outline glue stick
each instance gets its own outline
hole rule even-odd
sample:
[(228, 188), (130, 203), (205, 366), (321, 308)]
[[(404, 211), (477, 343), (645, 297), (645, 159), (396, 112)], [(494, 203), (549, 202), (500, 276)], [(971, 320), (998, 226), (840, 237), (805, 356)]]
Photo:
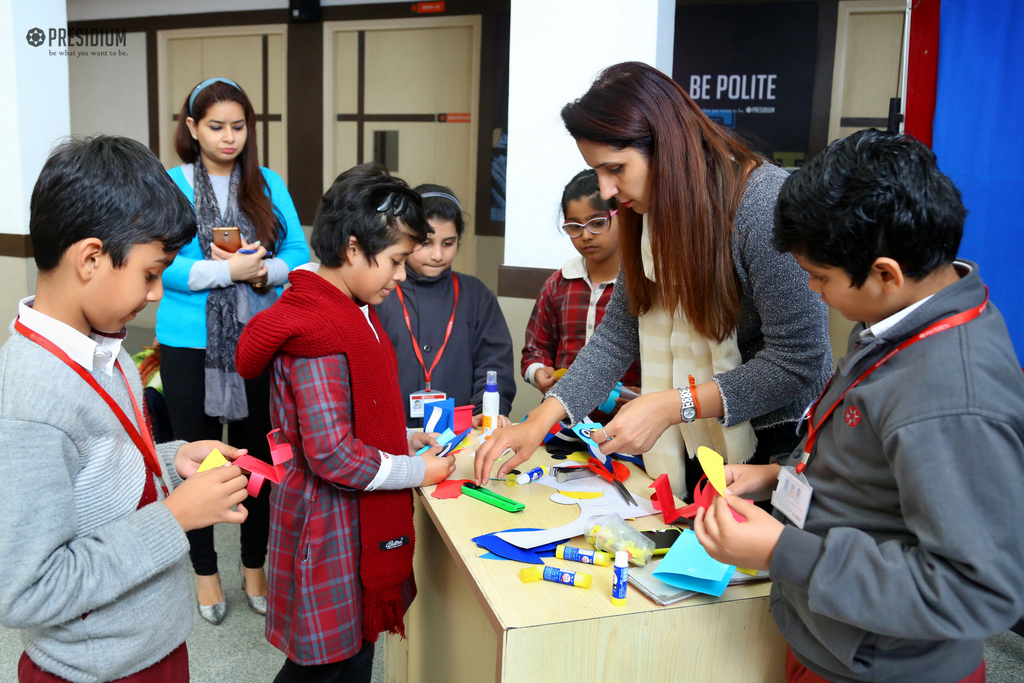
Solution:
[(541, 466), (542, 467), (536, 467), (525, 473), (519, 474), (516, 479), (516, 483), (521, 486), (537, 480), (545, 475), (545, 468)]
[(546, 581), (564, 584), (582, 588), (591, 588), (592, 576), (588, 574), (564, 570), (548, 566), (542, 567), (533, 565), (520, 570), (520, 577), (523, 582), (530, 582), (542, 579)]
[(482, 397), (483, 435), (488, 436), (498, 427), (499, 405), (499, 398), (496, 371), (487, 371), (485, 390)]
[(558, 545), (555, 550), (557, 558), (572, 561), (588, 564), (606, 566), (611, 565), (611, 556), (607, 553), (600, 551), (587, 550), (565, 545)]
[(626, 550), (620, 550), (615, 553), (615, 559), (612, 586), (612, 593), (611, 600), (612, 604), (618, 607), (626, 606), (626, 595), (628, 579), (628, 567), (630, 555)]

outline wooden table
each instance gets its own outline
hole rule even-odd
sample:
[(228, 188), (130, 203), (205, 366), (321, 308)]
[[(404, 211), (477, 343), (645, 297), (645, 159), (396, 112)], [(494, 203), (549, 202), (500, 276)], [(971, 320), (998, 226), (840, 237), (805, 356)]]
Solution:
[[(430, 498), (434, 486), (420, 488), (416, 495), (416, 553), (414, 564), (419, 594), (406, 618), (408, 642), (389, 637), (386, 644), (388, 680), (397, 683), (473, 683), (492, 680), (507, 683), (594, 681), (697, 682), (735, 681), (740, 683), (784, 681), (785, 643), (768, 610), (769, 581), (729, 587), (721, 597), (699, 596), (662, 608), (630, 585), (625, 608), (610, 604), (612, 567), (589, 566), (548, 557), (545, 564), (593, 574), (593, 586), (588, 590), (542, 581), (523, 583), (518, 576), (522, 563), (481, 559), (483, 551), (470, 539), (483, 534), (515, 527), (553, 528), (577, 518), (579, 507), (560, 505), (548, 500), (555, 490), (538, 484), (512, 488), (497, 480), (489, 485), (496, 492), (526, 503), (526, 510), (512, 514), (465, 496), (450, 500)], [(625, 484), (635, 496), (650, 498), (650, 477), (630, 464), (632, 474)], [(473, 479), (473, 456), (465, 451), (457, 456), (458, 469), (452, 478)], [(660, 513), (633, 521), (640, 530), (664, 526)], [(539, 450), (529, 462), (529, 466), (561, 464)], [(570, 544), (589, 548), (581, 537)]]

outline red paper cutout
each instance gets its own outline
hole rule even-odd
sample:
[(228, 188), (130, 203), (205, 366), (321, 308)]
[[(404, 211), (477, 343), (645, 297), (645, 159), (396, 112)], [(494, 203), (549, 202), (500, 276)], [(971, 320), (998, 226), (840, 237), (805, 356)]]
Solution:
[(472, 405), (454, 407), (454, 420), (453, 431), (457, 434), (472, 428), (473, 409)]
[(467, 479), (460, 479), (458, 480), (447, 480), (440, 482), (432, 493), (430, 497), (441, 499), (453, 499), (462, 495), (462, 485), (468, 483), (473, 483), (473, 480)]
[[(671, 524), (683, 514), (683, 509), (676, 508), (674, 498), (668, 478), (666, 474), (660, 474), (648, 488), (655, 488), (655, 493), (652, 494), (650, 500), (655, 510), (658, 510), (662, 512), (663, 519), (666, 524)], [(663, 499), (665, 503), (663, 507), (661, 503)]]
[(284, 463), (293, 458), (293, 452), (289, 442), (277, 443), (274, 436), (281, 429), (274, 429), (266, 435), (270, 448), (273, 465), (268, 464), (250, 455), (244, 455), (234, 460), (232, 464), (237, 465), (250, 473), (247, 490), (249, 496), (254, 497), (258, 495), (266, 479), (279, 484), (285, 473)]
[[(693, 496), (694, 502), (681, 510), (680, 513), (684, 518), (690, 519), (695, 518), (698, 508), (709, 508), (715, 497), (720, 495), (709, 482), (706, 476), (702, 476), (695, 487)], [(730, 506), (730, 510), (737, 522), (742, 523), (747, 521), (746, 518), (734, 510)], [(703, 481), (705, 486), (700, 486)]]

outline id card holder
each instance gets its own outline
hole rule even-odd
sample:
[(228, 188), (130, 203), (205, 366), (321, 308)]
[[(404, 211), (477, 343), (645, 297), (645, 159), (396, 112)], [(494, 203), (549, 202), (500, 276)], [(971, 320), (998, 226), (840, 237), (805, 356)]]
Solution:
[(771, 499), (772, 505), (782, 513), (799, 528), (803, 529), (813, 492), (812, 488), (803, 474), (796, 472), (795, 467), (781, 467), (778, 477), (778, 483)]
[(409, 395), (410, 415), (411, 418), (422, 418), (424, 415), (424, 405), (430, 401), (445, 400), (447, 397), (444, 392), (427, 390), (414, 392)]

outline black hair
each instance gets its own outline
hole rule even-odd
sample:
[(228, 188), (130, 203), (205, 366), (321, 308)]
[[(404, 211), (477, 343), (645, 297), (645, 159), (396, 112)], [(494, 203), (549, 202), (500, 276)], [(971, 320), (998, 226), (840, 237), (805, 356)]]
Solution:
[(405, 181), (390, 175), (384, 165), (371, 161), (341, 173), (323, 196), (313, 222), (310, 245), (322, 264), (328, 267), (339, 267), (343, 262), (342, 255), (349, 245), (350, 237), (355, 237), (367, 260), (376, 264), (376, 255), (406, 235), (418, 243), (425, 242), (429, 231), (425, 218), (421, 198)]
[(114, 136), (96, 136), (88, 138), (69, 138), (55, 148), (44, 165), (32, 193), (30, 205), (30, 236), (36, 264), (40, 271), (50, 271), (58, 266), (64, 253), (75, 243), (88, 238), (98, 238), (103, 244), (102, 253), (107, 254), (116, 269), (125, 266), (130, 248), (138, 244), (160, 242), (165, 252), (176, 252), (193, 239), (198, 231), (193, 206), (170, 177), (158, 159), (146, 146), (129, 138)]
[(586, 199), (599, 211), (613, 211), (617, 205), (615, 198), (604, 200), (601, 196), (599, 182), (597, 173), (594, 169), (588, 168), (576, 174), (565, 187), (561, 199), (561, 206), (563, 218), (567, 213), (569, 203), (575, 200)]
[(934, 153), (913, 137), (868, 129), (834, 142), (785, 181), (780, 192), (775, 214), (774, 244), (780, 252), (796, 252), (817, 265), (843, 268), (856, 288), (863, 285), (876, 258), (894, 258), (908, 278), (919, 279), (956, 259), (966, 214), (959, 192), (951, 180), (938, 170)]
[(455, 201), (447, 197), (434, 196), (422, 198), (424, 211), (426, 219), (436, 218), (442, 221), (450, 221), (454, 223), (459, 241), (461, 241), (465, 228), (465, 215), (459, 202), (453, 191), (448, 187), (435, 184), (422, 184), (413, 189), (419, 194), (440, 193), (455, 198)]

